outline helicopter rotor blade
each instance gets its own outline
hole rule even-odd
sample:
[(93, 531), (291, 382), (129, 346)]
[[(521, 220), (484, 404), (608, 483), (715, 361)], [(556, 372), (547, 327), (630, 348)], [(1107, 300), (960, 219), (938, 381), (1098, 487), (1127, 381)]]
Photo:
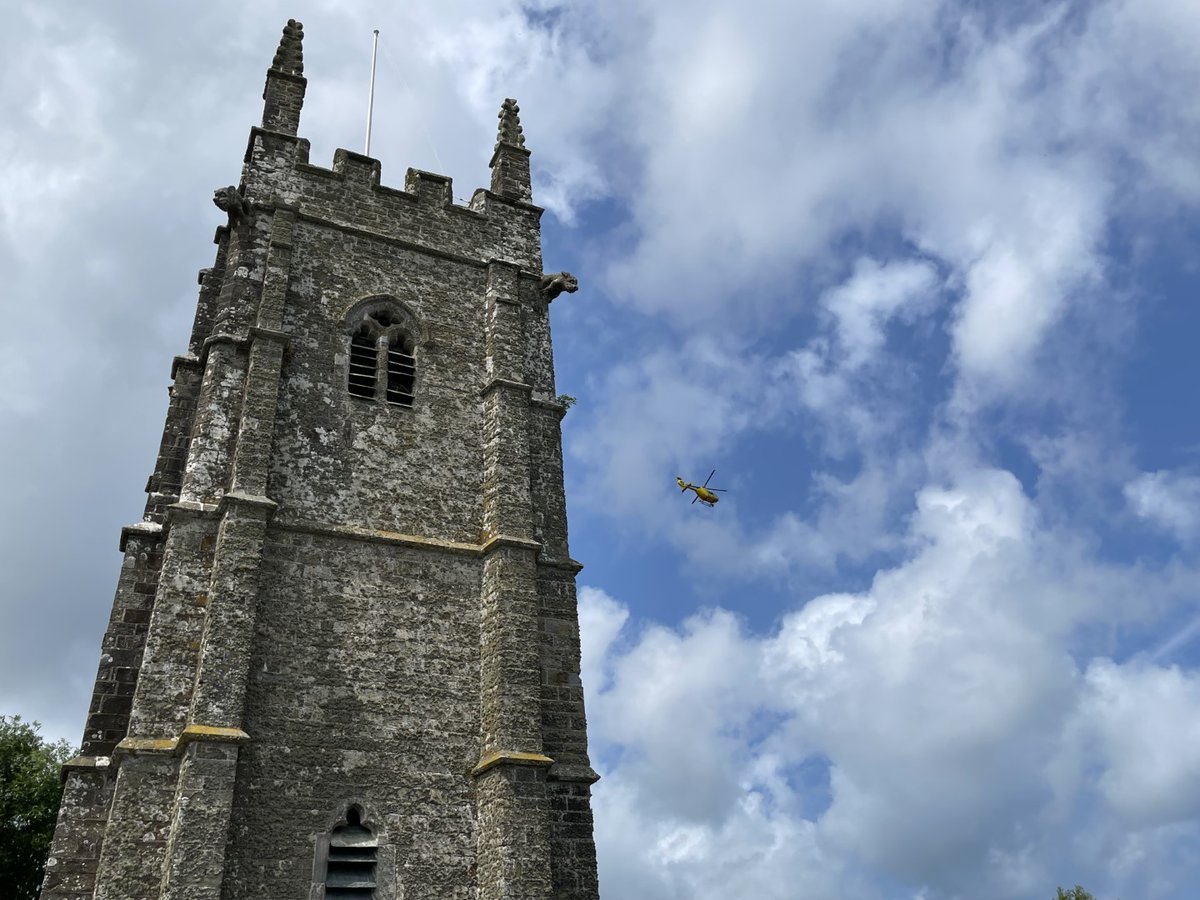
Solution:
[(698, 495), (691, 500), (691, 504), (694, 504), (699, 499)]
[(710, 472), (710, 474), (702, 486), (707, 488), (708, 483), (711, 479), (715, 473), (715, 469)]

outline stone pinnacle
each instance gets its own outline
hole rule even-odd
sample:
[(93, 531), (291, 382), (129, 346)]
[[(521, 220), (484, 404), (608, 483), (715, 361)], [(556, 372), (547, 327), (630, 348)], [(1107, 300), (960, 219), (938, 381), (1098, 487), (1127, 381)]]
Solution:
[(497, 150), (502, 143), (524, 148), (524, 139), (519, 117), (519, 107), (514, 99), (504, 99), (499, 115), (500, 121), (496, 146)]
[(287, 74), (303, 76), (303, 54), (302, 50), (303, 28), (302, 23), (290, 18), (284, 28), (280, 42), (272, 63), (272, 68)]

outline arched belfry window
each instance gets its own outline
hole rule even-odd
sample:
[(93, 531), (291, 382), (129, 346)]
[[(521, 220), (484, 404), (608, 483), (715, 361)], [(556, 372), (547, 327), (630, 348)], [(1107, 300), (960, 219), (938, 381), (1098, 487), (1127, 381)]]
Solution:
[(328, 834), (322, 880), (325, 900), (366, 900), (375, 896), (378, 841), (372, 829), (363, 823), (361, 810), (352, 804), (346, 812), (345, 822), (334, 827)]
[(414, 329), (407, 317), (386, 303), (370, 306), (351, 322), (347, 387), (350, 396), (365, 400), (380, 401), (397, 406), (412, 407), (416, 380), (416, 367)]

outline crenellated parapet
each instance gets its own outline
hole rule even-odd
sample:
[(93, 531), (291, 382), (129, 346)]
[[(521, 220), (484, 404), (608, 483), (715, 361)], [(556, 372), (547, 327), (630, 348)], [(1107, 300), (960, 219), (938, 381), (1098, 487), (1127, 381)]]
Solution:
[(309, 158), (310, 143), (297, 135), (306, 82), (303, 74), (302, 25), (292, 19), (286, 27), (266, 82), (262, 127), (253, 128), (245, 156), (240, 198), (260, 211), (283, 205), (312, 221), (326, 220), (333, 226), (373, 227), (382, 238), (433, 247), (461, 247), (467, 256), (507, 260), (531, 271), (540, 272), (540, 218), (543, 210), (532, 203), (530, 165), (516, 100), (504, 99), (499, 114), (499, 126), (491, 162), (490, 188), (476, 190), (467, 204), (456, 203), (450, 177), (413, 169), (408, 169), (402, 189), (382, 184), (380, 161), (345, 149), (336, 150), (332, 167), (313, 166)]
[(366, 228), (382, 238), (440, 250), (459, 247), (465, 257), (505, 259), (531, 271), (541, 272), (540, 221), (543, 210), (529, 202), (485, 189), (476, 190), (468, 204), (455, 202), (452, 180), (447, 176), (409, 168), (402, 189), (382, 184), (380, 161), (346, 149), (337, 149), (331, 168), (310, 163), (308, 140), (255, 127), (249, 140), (243, 173), (243, 194), (257, 209), (268, 210), (282, 204), (310, 221), (324, 220), (336, 227)]

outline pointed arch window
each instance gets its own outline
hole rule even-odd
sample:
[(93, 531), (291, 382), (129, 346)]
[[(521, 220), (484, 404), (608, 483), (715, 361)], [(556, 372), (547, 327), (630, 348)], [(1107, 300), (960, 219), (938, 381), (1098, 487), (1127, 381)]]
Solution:
[(416, 381), (415, 343), (410, 330), (395, 312), (385, 307), (364, 314), (350, 336), (347, 390), (351, 396), (364, 400), (382, 401), (395, 406), (412, 408)]
[(347, 810), (345, 823), (334, 827), (329, 834), (322, 881), (326, 900), (368, 900), (375, 896), (378, 841), (373, 831), (362, 822), (362, 814), (356, 805)]

